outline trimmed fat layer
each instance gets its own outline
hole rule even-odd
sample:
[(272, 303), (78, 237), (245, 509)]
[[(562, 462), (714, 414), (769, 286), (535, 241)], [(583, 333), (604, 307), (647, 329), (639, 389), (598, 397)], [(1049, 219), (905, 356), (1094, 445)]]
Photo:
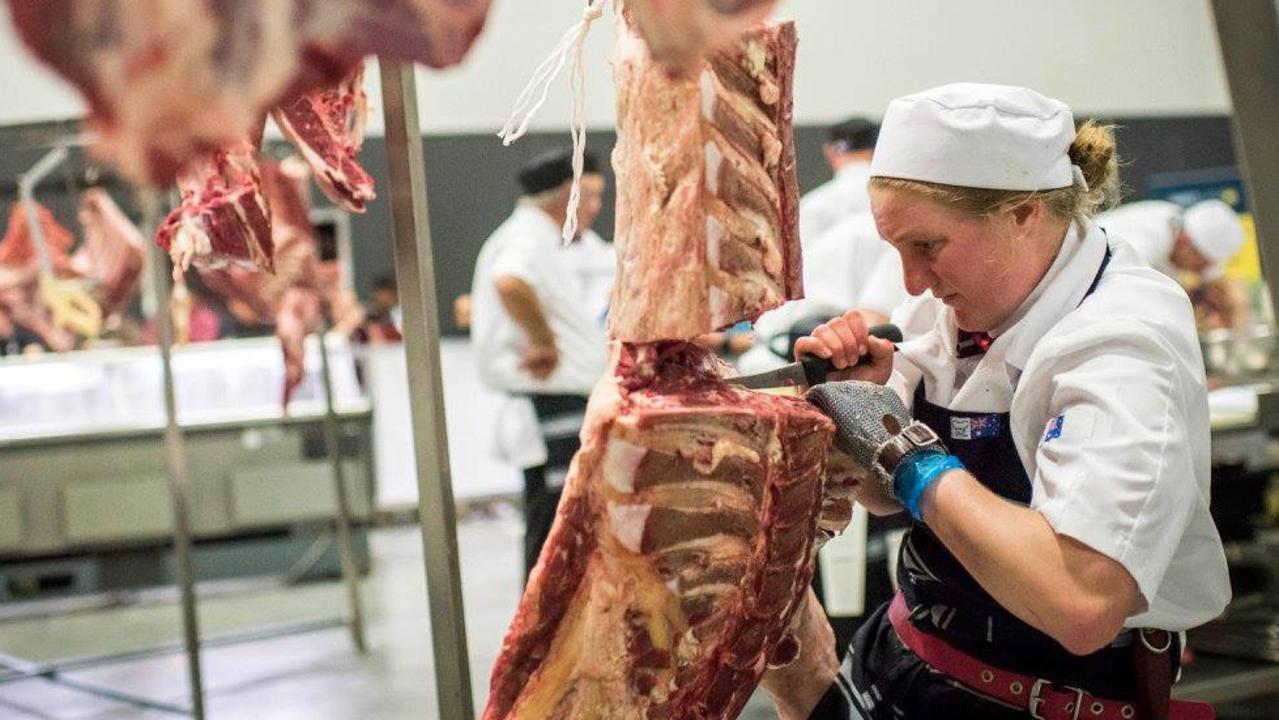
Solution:
[(623, 493), (633, 493), (635, 472), (647, 451), (646, 449), (613, 436), (608, 442), (604, 462), (604, 476), (607, 483), (616, 490)]
[(652, 505), (644, 504), (623, 504), (610, 501), (607, 505), (608, 514), (614, 535), (623, 546), (632, 552), (637, 553), (641, 552), (641, 548), (648, 517), (652, 509)]

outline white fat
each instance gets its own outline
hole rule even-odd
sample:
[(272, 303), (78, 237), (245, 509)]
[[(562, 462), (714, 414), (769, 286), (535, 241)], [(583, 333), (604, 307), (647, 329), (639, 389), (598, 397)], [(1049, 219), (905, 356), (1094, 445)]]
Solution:
[(645, 504), (620, 504), (609, 501), (607, 505), (608, 514), (614, 535), (623, 546), (634, 553), (641, 552), (643, 535), (652, 506)]
[(703, 71), (700, 77), (700, 86), (701, 106), (703, 118), (709, 121), (713, 120), (714, 109), (718, 93), (717, 94), (715, 79), (711, 71), (708, 69)]
[(722, 289), (712, 286), (708, 292), (709, 311), (713, 327), (720, 327), (727, 324), (726, 311), (728, 296)]
[(705, 165), (704, 172), (706, 190), (713, 195), (718, 195), (719, 191), (718, 184), (723, 155), (717, 144), (713, 139), (708, 139), (704, 147), (704, 155)]
[(706, 218), (706, 239), (707, 261), (709, 267), (720, 269), (722, 241), (726, 234), (724, 227), (718, 219), (709, 213)]
[(767, 69), (768, 54), (767, 49), (762, 43), (757, 40), (751, 40), (746, 43), (745, 50), (745, 54), (748, 65), (748, 70), (756, 77)]
[(740, 444), (728, 439), (722, 438), (716, 440), (712, 448), (711, 459), (711, 473), (727, 457), (740, 457), (752, 464), (759, 464), (761, 460), (758, 452), (751, 448)]
[(667, 581), (665, 585), (672, 595), (679, 596), (680, 593), (679, 588), (679, 579), (676, 577)]
[(176, 266), (186, 271), (195, 259), (212, 254), (211, 240), (200, 223), (187, 214), (181, 217), (180, 224), (170, 248), (170, 256)]
[(604, 461), (604, 477), (607, 483), (619, 492), (628, 493), (634, 492), (634, 476), (637, 468), (647, 452), (645, 448), (638, 446), (617, 438), (609, 438)]

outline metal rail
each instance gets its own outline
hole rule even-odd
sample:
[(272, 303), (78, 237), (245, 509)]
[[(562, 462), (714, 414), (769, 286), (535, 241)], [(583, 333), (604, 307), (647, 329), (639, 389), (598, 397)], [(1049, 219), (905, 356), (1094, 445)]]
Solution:
[(1255, 219), (1263, 274), (1270, 292), (1272, 310), (1279, 301), (1279, 196), (1274, 191), (1279, 185), (1279, 11), (1274, 0), (1211, 0), (1221, 52), (1234, 108), (1236, 152)]
[(397, 279), (403, 311), (403, 326), (408, 365), (410, 402), (419, 493), (419, 507), (438, 694), (440, 720), (472, 720), (473, 710), (457, 548), (456, 523), (446, 431), (439, 350), (439, 321), (431, 241), (428, 224), (427, 190), (413, 66), (385, 60), (380, 63)]
[(339, 423), (336, 410), (330, 363), (326, 340), (328, 325), (326, 321), (317, 336), (322, 364), (321, 372), (325, 397), (325, 413), (323, 427), (337, 500), (336, 529), (338, 555), (350, 612), (349, 627), (354, 646), (361, 655), (368, 652), (364, 632), (364, 616), (360, 591), (360, 576), (352, 545), (352, 514), (340, 443)]
[[(203, 720), (205, 716), (198, 619), (196, 609), (195, 586), (188, 499), (189, 481), (184, 440), (178, 423), (172, 362), (173, 324), (170, 305), (171, 295), (171, 278), (163, 251), (152, 242), (150, 268), (156, 292), (157, 304), (156, 320), (158, 345), (161, 357), (166, 424), (165, 441), (168, 469), (168, 483), (172, 505), (177, 578), (180, 590), (184, 641), (186, 652), (192, 704), (191, 711), (195, 720)], [(144, 236), (153, 237), (161, 218), (161, 205), (158, 194), (153, 191), (142, 191), (139, 196), (144, 212)]]

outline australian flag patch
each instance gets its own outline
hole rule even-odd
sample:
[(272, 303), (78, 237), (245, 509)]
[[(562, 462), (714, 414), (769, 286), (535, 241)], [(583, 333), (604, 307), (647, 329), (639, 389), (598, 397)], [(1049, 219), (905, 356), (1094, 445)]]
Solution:
[(1043, 443), (1060, 437), (1064, 421), (1064, 415), (1058, 415), (1047, 423), (1045, 433), (1043, 439)]
[(1001, 415), (997, 414), (989, 415), (963, 416), (952, 416), (950, 420), (951, 426), (951, 440), (968, 440), (997, 437), (1001, 433), (1002, 421)]

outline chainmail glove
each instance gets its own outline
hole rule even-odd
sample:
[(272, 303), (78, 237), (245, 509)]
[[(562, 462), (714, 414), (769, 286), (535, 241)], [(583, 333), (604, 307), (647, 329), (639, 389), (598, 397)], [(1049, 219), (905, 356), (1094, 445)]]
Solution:
[(936, 434), (924, 424), (914, 421), (898, 395), (888, 387), (860, 381), (822, 383), (809, 390), (806, 397), (837, 424), (835, 440), (838, 447), (873, 472), (888, 494), (903, 505), (917, 519), (922, 519), (921, 501), (925, 490), (946, 471), (964, 467), (957, 457), (950, 455)]

